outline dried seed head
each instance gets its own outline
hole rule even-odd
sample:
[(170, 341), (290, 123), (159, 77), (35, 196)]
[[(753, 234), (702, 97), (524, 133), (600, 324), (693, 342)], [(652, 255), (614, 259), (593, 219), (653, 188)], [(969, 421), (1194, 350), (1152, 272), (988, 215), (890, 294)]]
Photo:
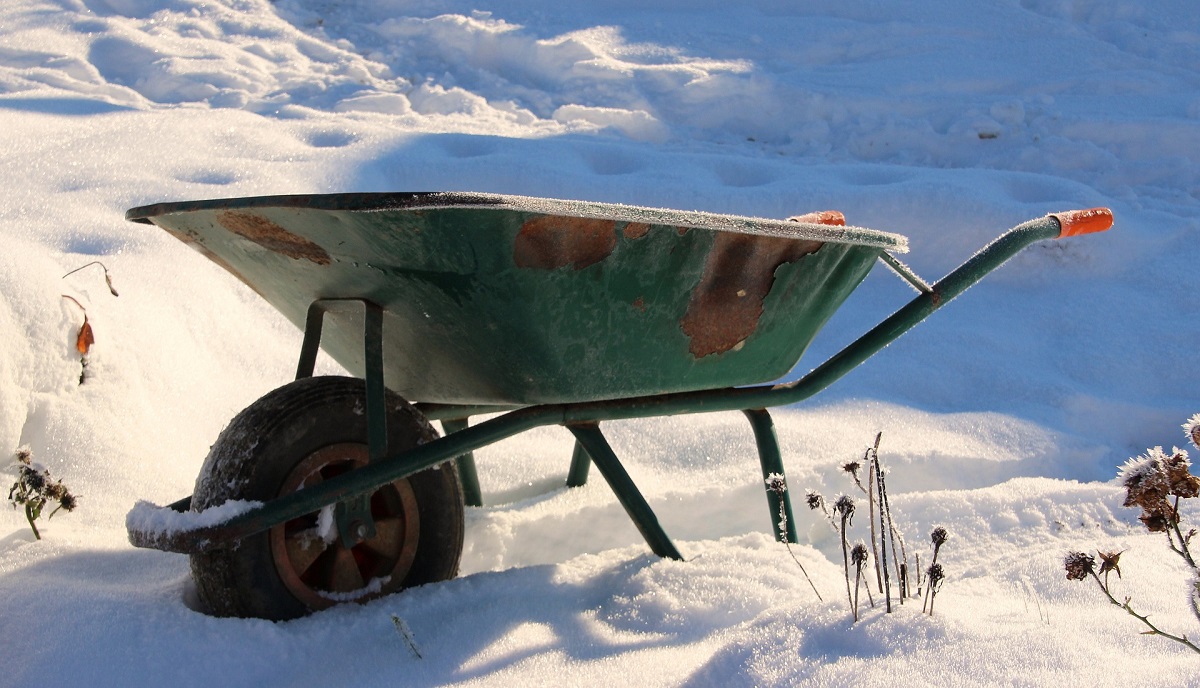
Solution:
[(62, 485), (61, 481), (54, 483), (47, 482), (44, 491), (44, 493), (48, 498), (56, 500), (61, 500), (62, 496), (66, 493), (66, 488)]
[(1065, 558), (1064, 562), (1066, 573), (1067, 580), (1084, 580), (1089, 575), (1094, 574), (1094, 557), (1084, 552), (1069, 552)]
[(1169, 485), (1169, 491), (1171, 495), (1183, 498), (1191, 498), (1200, 496), (1200, 478), (1190, 474), (1190, 462), (1187, 452), (1178, 448), (1173, 448), (1173, 454), (1162, 461)]
[(868, 550), (865, 544), (861, 542), (855, 544), (850, 553), (851, 562), (855, 564), (855, 566), (861, 569), (865, 564), (868, 558)]
[(1161, 462), (1165, 455), (1160, 446), (1149, 450), (1145, 454), (1127, 461), (1120, 469), (1118, 475), (1127, 492), (1124, 506), (1131, 507), (1136, 506), (1153, 508), (1156, 503), (1165, 500), (1169, 492), (1169, 484)]
[(941, 564), (935, 563), (930, 566), (926, 572), (930, 587), (936, 592), (945, 577), (943, 568)]
[(857, 480), (861, 465), (858, 461), (853, 461), (843, 465), (842, 468), (843, 471), (850, 474)]
[(1147, 509), (1139, 517), (1149, 532), (1167, 532), (1178, 519), (1178, 515), (1174, 508), (1167, 504), (1163, 504), (1153, 510)]
[(1121, 572), (1119, 568), (1119, 558), (1123, 552), (1108, 552), (1098, 551), (1098, 554), (1101, 559), (1100, 574), (1105, 574), (1111, 571), (1115, 571), (1120, 579)]
[(1143, 455), (1128, 461), (1121, 468), (1119, 474), (1127, 493), (1124, 505), (1128, 507), (1139, 507), (1144, 511), (1139, 518), (1151, 532), (1162, 532), (1178, 522), (1178, 515), (1168, 497), (1192, 497), (1200, 495), (1200, 479), (1190, 474), (1187, 453), (1176, 448), (1170, 457), (1159, 446), (1149, 450)]
[(814, 491), (809, 491), (806, 495), (806, 502), (809, 509), (812, 510), (822, 509), (824, 506), (824, 500), (822, 495)]
[(772, 473), (764, 480), (768, 490), (769, 491), (782, 496), (787, 490), (785, 477), (779, 473)]
[(840, 495), (834, 504), (834, 511), (840, 515), (845, 519), (851, 518), (855, 510), (855, 502), (847, 495)]
[(1193, 445), (1200, 447), (1200, 413), (1193, 416), (1182, 426)]
[(17, 449), (15, 453), (15, 457), (18, 462), (27, 466), (31, 465), (32, 457), (31, 450), (26, 445)]
[(65, 490), (59, 500), (62, 509), (69, 512), (73, 511), (79, 503), (76, 497)]
[(931, 533), (931, 540), (935, 548), (942, 546), (948, 538), (948, 533), (945, 528), (940, 526), (933, 529)]
[(31, 491), (40, 493), (46, 487), (46, 478), (44, 474), (27, 466), (22, 466), (20, 470), (20, 479)]

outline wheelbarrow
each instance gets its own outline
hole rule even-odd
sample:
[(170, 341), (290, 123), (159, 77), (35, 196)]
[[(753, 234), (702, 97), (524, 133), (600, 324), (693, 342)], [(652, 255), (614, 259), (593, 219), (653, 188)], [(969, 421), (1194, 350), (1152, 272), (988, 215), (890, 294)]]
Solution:
[[(188, 554), (200, 601), (215, 615), (288, 619), (345, 601), (359, 601), (456, 576), (464, 538), (464, 506), (483, 503), (472, 451), (538, 426), (562, 425), (576, 440), (565, 483), (583, 486), (593, 463), (656, 555), (682, 558), (602, 433), (601, 421), (716, 411), (742, 411), (753, 429), (764, 478), (785, 472), (769, 408), (798, 402), (818, 393), (1033, 242), (1109, 229), (1113, 215), (1103, 208), (1052, 214), (1009, 230), (941, 280), (929, 285), (894, 256), (908, 250), (903, 236), (846, 225), (840, 213), (826, 212), (775, 220), (596, 203), (473, 193), (372, 193), (257, 197), (158, 204), (130, 209), (126, 219), (161, 227), (233, 274), (304, 331), (295, 381), (265, 395), (234, 418), (211, 447), (191, 496), (164, 507), (139, 502), (126, 518), (129, 540), (136, 546)], [(788, 374), (818, 331), (878, 261), (884, 263), (919, 292), (909, 303), (806, 375), (788, 384), (767, 384)], [(787, 494), (764, 490), (775, 536), (797, 541)], [(312, 376), (320, 348), (355, 377)], [(446, 434), (440, 438), (429, 422), (437, 420)]]

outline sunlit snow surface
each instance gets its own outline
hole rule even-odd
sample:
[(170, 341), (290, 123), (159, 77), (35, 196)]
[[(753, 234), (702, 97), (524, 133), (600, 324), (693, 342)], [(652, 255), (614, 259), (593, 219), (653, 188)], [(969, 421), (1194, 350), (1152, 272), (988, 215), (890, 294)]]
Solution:
[[(1141, 528), (1113, 479), (1123, 462), (1153, 446), (1185, 445), (1179, 425), (1200, 410), (1196, 381), (1200, 248), (1200, 16), (1190, 1), (1063, 0), (854, 2), (607, 0), (582, 7), (532, 0), (497, 3), (379, 0), (11, 0), (0, 6), (0, 236), (0, 453), (22, 446), (81, 497), (79, 509), (40, 523), (44, 539), (35, 543), (20, 511), (0, 508), (0, 685), (184, 686), (609, 685), (1182, 685), (1197, 681), (1195, 654), (1143, 630), (1089, 584), (1065, 581), (1060, 560), (1067, 550), (1125, 550), (1117, 590), (1164, 629), (1199, 637), (1180, 560)], [(813, 210), (842, 209), (850, 223), (909, 236), (907, 263), (929, 280), (945, 273), (1007, 227), (1055, 210), (1110, 205), (1118, 220), (1111, 233), (1036, 246), (809, 403), (776, 414), (803, 544), (793, 548), (824, 596), (820, 603), (772, 532), (751, 432), (739, 413), (614, 423), (604, 429), (687, 561), (654, 558), (599, 476), (581, 490), (561, 488), (571, 451), (570, 435), (555, 427), (532, 432), (478, 453), (486, 507), (470, 510), (461, 578), (288, 623), (217, 619), (191, 611), (187, 557), (129, 547), (125, 516), (140, 499), (164, 505), (188, 494), (210, 444), (236, 412), (292, 377), (301, 335), (245, 286), (164, 232), (123, 221), (125, 208), (163, 201), (288, 193), (440, 190), (504, 193), (779, 218)], [(893, 507), (912, 549), (927, 554), (927, 532), (943, 524), (952, 537), (939, 556), (948, 576), (932, 619), (910, 603), (889, 616), (876, 607), (853, 625), (844, 597), (839, 540), (799, 499), (808, 488), (832, 497), (855, 489), (838, 467), (859, 457), (880, 430)], [(806, 371), (909, 299), (913, 291), (878, 269), (832, 320), (793, 375)], [(73, 339), (84, 315), (65, 293), (83, 305), (96, 336), (84, 385)], [(61, 276), (96, 259), (109, 268), (120, 297), (110, 296), (98, 267)], [(391, 616), (404, 621), (422, 658), (411, 652)]]

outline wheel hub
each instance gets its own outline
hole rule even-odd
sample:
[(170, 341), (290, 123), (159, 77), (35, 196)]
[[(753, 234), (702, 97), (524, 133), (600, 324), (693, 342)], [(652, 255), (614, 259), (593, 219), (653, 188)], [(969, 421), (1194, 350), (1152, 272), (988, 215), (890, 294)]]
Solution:
[[(354, 504), (330, 506), (272, 528), (269, 532), (270, 547), (277, 571), (286, 588), (310, 609), (322, 609), (343, 601), (363, 601), (401, 588), (418, 550), (419, 518), (416, 499), (408, 480), (402, 479), (383, 486)], [(369, 454), (366, 444), (345, 443), (327, 446), (308, 455), (291, 471), (280, 490), (280, 497), (367, 465)]]

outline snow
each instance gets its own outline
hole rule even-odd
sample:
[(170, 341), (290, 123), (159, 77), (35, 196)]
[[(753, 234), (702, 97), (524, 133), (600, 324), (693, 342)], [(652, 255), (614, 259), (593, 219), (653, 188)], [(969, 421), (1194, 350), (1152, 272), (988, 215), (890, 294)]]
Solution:
[[(1200, 16), (1188, 0), (1137, 3), (1103, 0), (836, 2), (609, 0), (570, 7), (540, 0), (485, 4), (447, 0), (11, 0), (0, 6), (0, 150), (5, 186), (0, 202), (0, 454), (22, 447), (81, 498), (77, 510), (38, 522), (44, 539), (35, 542), (21, 511), (0, 508), (0, 686), (59, 680), (90, 685), (665, 685), (1197, 685), (1195, 654), (1144, 629), (1085, 582), (1065, 580), (1065, 553), (1124, 550), (1116, 591), (1165, 630), (1200, 637), (1183, 562), (1142, 527), (1115, 477), (1121, 464), (1155, 446), (1184, 445), (1200, 414), (1195, 378), (1200, 207)], [(687, 561), (655, 558), (598, 475), (584, 488), (562, 488), (572, 441), (560, 427), (535, 430), (478, 452), (486, 506), (471, 509), (460, 578), (285, 623), (212, 618), (194, 611), (187, 557), (129, 546), (125, 518), (137, 502), (170, 503), (188, 494), (211, 442), (240, 409), (292, 377), (301, 335), (245, 286), (164, 232), (122, 220), (129, 207), (186, 199), (348, 191), (471, 191), (776, 218), (827, 208), (845, 211), (848, 223), (909, 236), (908, 266), (929, 280), (944, 274), (1006, 228), (1050, 212), (1108, 205), (1117, 219), (1111, 232), (1036, 245), (810, 402), (775, 412), (801, 543), (792, 547), (826, 600), (820, 602), (773, 531), (750, 429), (738, 413), (607, 423), (604, 431)], [(928, 532), (943, 525), (951, 535), (938, 557), (947, 575), (932, 618), (910, 601), (891, 615), (867, 608), (857, 624), (842, 598), (841, 541), (799, 495), (853, 490), (840, 465), (859, 458), (880, 430), (892, 509), (911, 549), (929, 553)], [(912, 297), (911, 288), (879, 268), (833, 317), (789, 379), (801, 375)], [(64, 294), (81, 303), (95, 334), (84, 385), (74, 339), (84, 315)], [(97, 267), (61, 276), (96, 259), (105, 263), (120, 297), (112, 296)], [(867, 537), (861, 512), (850, 541)]]
[(262, 502), (239, 500), (229, 500), (217, 506), (196, 512), (191, 511), (179, 512), (140, 499), (126, 516), (126, 527), (131, 530), (136, 530), (154, 538), (160, 538), (218, 525), (261, 506)]

